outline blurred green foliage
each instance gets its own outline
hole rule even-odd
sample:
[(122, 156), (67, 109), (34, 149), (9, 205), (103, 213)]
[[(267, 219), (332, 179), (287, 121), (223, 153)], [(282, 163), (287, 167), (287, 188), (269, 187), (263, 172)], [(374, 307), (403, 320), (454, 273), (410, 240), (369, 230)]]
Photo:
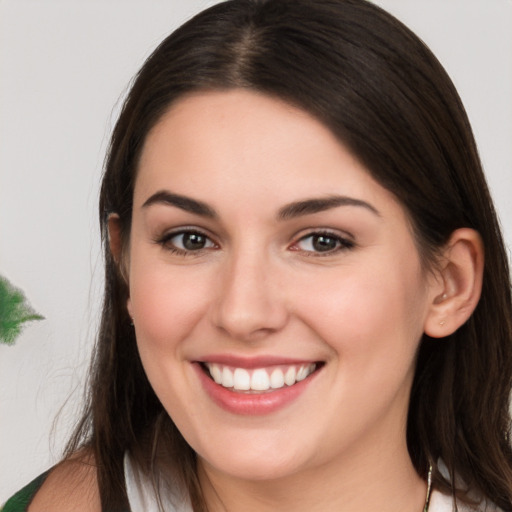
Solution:
[(27, 301), (22, 291), (13, 286), (6, 278), (0, 276), (0, 343), (12, 345), (20, 334), (25, 324), (31, 321), (44, 319), (44, 317), (35, 312)]

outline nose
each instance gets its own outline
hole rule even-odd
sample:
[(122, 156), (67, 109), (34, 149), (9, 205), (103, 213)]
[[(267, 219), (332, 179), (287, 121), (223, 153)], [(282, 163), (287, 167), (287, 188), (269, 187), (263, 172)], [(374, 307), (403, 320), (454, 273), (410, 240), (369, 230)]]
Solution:
[(225, 265), (219, 277), (220, 284), (213, 309), (213, 320), (217, 328), (229, 334), (232, 338), (243, 341), (250, 341), (260, 339), (283, 328), (288, 320), (288, 310), (284, 297), (282, 284), (278, 278), (278, 272), (263, 255), (257, 255), (253, 253), (245, 256), (241, 255), (231, 258), (230, 262)]

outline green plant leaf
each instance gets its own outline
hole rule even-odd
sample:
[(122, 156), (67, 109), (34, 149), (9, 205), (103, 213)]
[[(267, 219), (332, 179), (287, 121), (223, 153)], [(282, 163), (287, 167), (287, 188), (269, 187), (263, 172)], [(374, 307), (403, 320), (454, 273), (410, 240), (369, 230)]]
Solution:
[(27, 301), (22, 291), (16, 288), (5, 278), (0, 275), (0, 343), (12, 345), (20, 334), (23, 328), (25, 323), (36, 320), (42, 320), (44, 317), (35, 312)]

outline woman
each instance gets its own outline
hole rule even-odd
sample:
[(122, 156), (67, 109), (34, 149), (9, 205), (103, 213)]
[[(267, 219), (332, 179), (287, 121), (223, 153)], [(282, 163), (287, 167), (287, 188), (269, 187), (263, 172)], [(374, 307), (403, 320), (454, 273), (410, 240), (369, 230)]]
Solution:
[(468, 121), (453, 85), (433, 55), (406, 27), (367, 1), (243, 0), (214, 5), (180, 28), (159, 46), (138, 74), (113, 133), (100, 199), (100, 215), (105, 241), (106, 291), (89, 404), (68, 450), (68, 458), (46, 476), (29, 510), (260, 510), (431, 510), (512, 510), (512, 460), (508, 405), (512, 374), (512, 309), (507, 259)]

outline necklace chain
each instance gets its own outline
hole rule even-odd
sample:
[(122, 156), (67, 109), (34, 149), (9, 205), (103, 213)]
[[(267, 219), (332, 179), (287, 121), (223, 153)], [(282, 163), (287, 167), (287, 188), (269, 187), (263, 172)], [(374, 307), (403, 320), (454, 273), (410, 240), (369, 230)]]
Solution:
[(432, 473), (433, 469), (431, 464), (429, 468), (427, 479), (427, 491), (424, 509), (423, 508), (423, 512), (428, 512), (429, 508), (431, 495), (432, 485)]

